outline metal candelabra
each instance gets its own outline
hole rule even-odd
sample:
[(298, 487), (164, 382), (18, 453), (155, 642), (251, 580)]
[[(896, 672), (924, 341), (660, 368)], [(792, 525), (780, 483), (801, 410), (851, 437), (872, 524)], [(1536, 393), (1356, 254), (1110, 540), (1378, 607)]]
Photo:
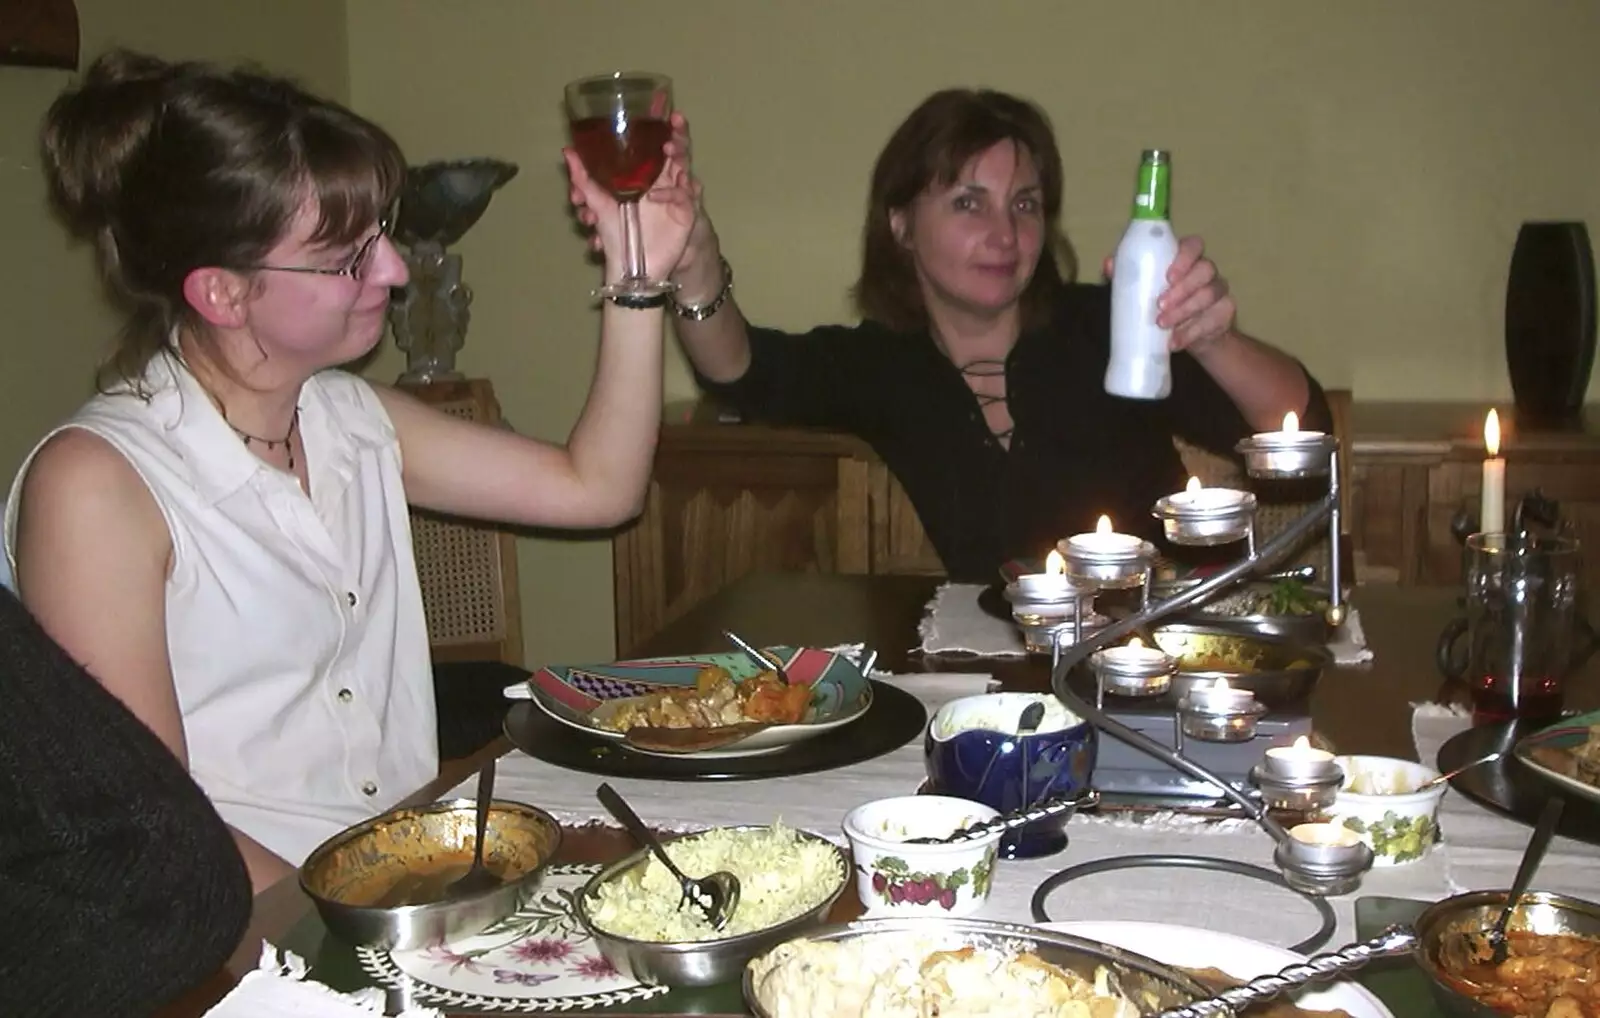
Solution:
[[(1329, 754), (1320, 754), (1306, 766), (1261, 766), (1252, 774), (1263, 794), (1264, 805), (1182, 753), (1184, 735), (1207, 741), (1241, 741), (1252, 737), (1263, 709), (1250, 694), (1231, 701), (1226, 690), (1192, 691), (1177, 704), (1177, 745), (1171, 748), (1111, 717), (1104, 709), (1105, 692), (1137, 697), (1167, 694), (1178, 663), (1159, 648), (1112, 646), (1126, 636), (1148, 633), (1150, 624), (1204, 601), (1280, 559), (1322, 524), (1326, 524), (1331, 553), (1328, 623), (1339, 626), (1347, 612), (1342, 590), (1339, 461), (1338, 440), (1324, 433), (1287, 430), (1255, 435), (1238, 443), (1250, 477), (1260, 479), (1329, 478), (1327, 495), (1277, 535), (1258, 547), (1255, 527), (1256, 499), (1250, 492), (1194, 487), (1159, 500), (1153, 510), (1170, 542), (1187, 545), (1218, 545), (1244, 541), (1246, 554), (1211, 577), (1160, 601), (1150, 599), (1155, 546), (1125, 534), (1083, 534), (1060, 541), (1057, 550), (1065, 568), (1061, 577), (1023, 577), (1010, 594), (1015, 615), (1034, 642), (1041, 631), (1049, 638), (1053, 692), (1071, 709), (1103, 731), (1218, 789), (1251, 817), (1278, 843), (1274, 858), (1288, 885), (1314, 895), (1347, 893), (1373, 863), (1372, 851), (1352, 834), (1326, 824), (1305, 824), (1289, 832), (1268, 813), (1271, 806), (1319, 808), (1330, 804), (1343, 778)], [(1139, 610), (1116, 621), (1095, 616), (1088, 606), (1098, 589), (1140, 587)], [(1068, 676), (1088, 661), (1096, 677), (1096, 703), (1088, 703), (1069, 687)], [(1269, 754), (1264, 764), (1286, 764)]]

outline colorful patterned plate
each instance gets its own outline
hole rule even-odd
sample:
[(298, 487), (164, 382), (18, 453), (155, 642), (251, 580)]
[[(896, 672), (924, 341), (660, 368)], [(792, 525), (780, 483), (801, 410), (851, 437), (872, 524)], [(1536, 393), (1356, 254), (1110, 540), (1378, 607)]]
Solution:
[(669, 992), (666, 986), (646, 986), (621, 975), (602, 955), (573, 915), (574, 896), (600, 867), (593, 865), (551, 866), (539, 890), (517, 913), (470, 938), (420, 949), (395, 952), (370, 948), (355, 950), (362, 969), (380, 985), (390, 988), (406, 987), (409, 1001), (434, 1007), (503, 1013), (589, 1010), (645, 1000)]
[(1514, 748), (1515, 757), (1524, 765), (1547, 780), (1584, 799), (1600, 803), (1600, 787), (1562, 773), (1547, 766), (1535, 759), (1531, 751), (1537, 747), (1573, 749), (1588, 741), (1590, 725), (1600, 725), (1600, 710), (1566, 718), (1553, 725), (1518, 740)]
[[(625, 745), (622, 734), (599, 726), (595, 720), (596, 711), (623, 698), (643, 696), (667, 689), (693, 687), (698, 670), (711, 663), (727, 670), (736, 683), (759, 674), (760, 668), (744, 654), (736, 652), (629, 661), (587, 666), (550, 666), (541, 669), (528, 679), (533, 701), (554, 719), (581, 731)], [(843, 725), (861, 716), (872, 703), (872, 686), (848, 657), (825, 650), (784, 647), (763, 648), (781, 661), (791, 683), (810, 685), (813, 691), (811, 704), (802, 723), (772, 726), (729, 746), (691, 754), (671, 754), (682, 757), (734, 757), (773, 753)], [(649, 753), (630, 746), (632, 752)]]

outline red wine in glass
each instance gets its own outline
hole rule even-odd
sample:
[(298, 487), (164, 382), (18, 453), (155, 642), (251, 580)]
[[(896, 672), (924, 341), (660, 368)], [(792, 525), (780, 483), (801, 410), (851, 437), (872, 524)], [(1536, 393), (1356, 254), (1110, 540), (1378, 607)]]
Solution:
[(565, 96), (573, 146), (591, 178), (608, 189), (619, 202), (623, 220), (625, 273), (622, 279), (599, 289), (598, 295), (632, 307), (654, 306), (677, 287), (668, 281), (650, 279), (644, 263), (638, 201), (656, 180), (666, 161), (664, 146), (671, 136), (670, 118), (672, 107), (670, 80), (661, 74), (618, 72), (574, 81), (566, 86)]
[(1523, 675), (1519, 681), (1480, 675), (1470, 685), (1474, 725), (1485, 725), (1517, 720), (1539, 723), (1554, 722), (1561, 718), (1564, 705), (1563, 691), (1559, 680)]
[(574, 147), (591, 176), (621, 201), (636, 201), (648, 190), (660, 173), (666, 161), (664, 147), (671, 134), (671, 125), (665, 120), (638, 118), (619, 121), (609, 117), (589, 117), (571, 122), (571, 134)]

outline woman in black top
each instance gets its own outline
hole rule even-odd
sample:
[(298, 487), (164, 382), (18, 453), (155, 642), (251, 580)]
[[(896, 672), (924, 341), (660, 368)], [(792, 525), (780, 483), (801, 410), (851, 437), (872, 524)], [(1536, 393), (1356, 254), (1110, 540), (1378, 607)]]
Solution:
[(46, 635), (10, 591), (0, 587), (0, 913), (7, 931), (0, 934), (0, 1016), (148, 1015), (220, 969), (239, 942), (251, 914), (250, 882), (229, 832), (201, 790), (159, 739)]
[[(952, 90), (932, 95), (897, 129), (878, 158), (873, 174), (856, 299), (863, 320), (856, 326), (823, 326), (801, 336), (748, 325), (730, 297), (732, 273), (703, 214), (673, 278), (679, 285), (675, 325), (704, 389), (754, 420), (843, 429), (867, 439), (903, 484), (951, 577), (986, 583), (1007, 558), (1039, 558), (1061, 537), (1093, 528), (1099, 514), (1109, 514), (1119, 530), (1160, 537), (1150, 509), (1158, 497), (1181, 489), (1185, 479), (1173, 436), (1232, 457), (1235, 441), (1254, 431), (1275, 430), (1291, 409), (1311, 428), (1331, 427), (1324, 394), (1296, 360), (1239, 332), (1227, 286), (1195, 237), (1183, 240), (1162, 301), (1161, 324), (1172, 329), (1172, 396), (1157, 402), (1121, 400), (1103, 392), (1109, 349), (1109, 287), (1070, 283), (1072, 258), (1058, 227), (1063, 169), (1051, 127), (1037, 106), (1000, 92)], [(678, 117), (672, 150), (687, 156), (687, 125)]]

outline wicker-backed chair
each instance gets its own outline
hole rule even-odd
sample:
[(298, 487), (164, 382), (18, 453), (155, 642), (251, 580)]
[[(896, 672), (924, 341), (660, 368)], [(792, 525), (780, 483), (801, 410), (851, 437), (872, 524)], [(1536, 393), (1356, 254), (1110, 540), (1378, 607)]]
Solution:
[[(1253, 482), (1246, 478), (1240, 462), (1173, 439), (1186, 468), (1206, 486), (1245, 488), (1258, 494), (1257, 544), (1269, 540), (1301, 516), (1326, 493), (1326, 482), (1320, 479), (1302, 482)], [(1348, 545), (1350, 497), (1350, 424), (1351, 390), (1326, 390), (1333, 422), (1333, 433), (1340, 443), (1341, 454), (1339, 463), (1342, 522), (1342, 545)], [(1329, 576), (1331, 546), (1325, 530), (1314, 532), (1283, 562), (1283, 566), (1310, 565), (1316, 567), (1321, 578)]]
[[(441, 757), (467, 756), (498, 733), (505, 709), (502, 688), (525, 678), (515, 537), (504, 529), (415, 509), (411, 513), (413, 547), (427, 622), (439, 710)], [(504, 423), (490, 381), (482, 379), (403, 386), (407, 392), (448, 414), (496, 426)]]

